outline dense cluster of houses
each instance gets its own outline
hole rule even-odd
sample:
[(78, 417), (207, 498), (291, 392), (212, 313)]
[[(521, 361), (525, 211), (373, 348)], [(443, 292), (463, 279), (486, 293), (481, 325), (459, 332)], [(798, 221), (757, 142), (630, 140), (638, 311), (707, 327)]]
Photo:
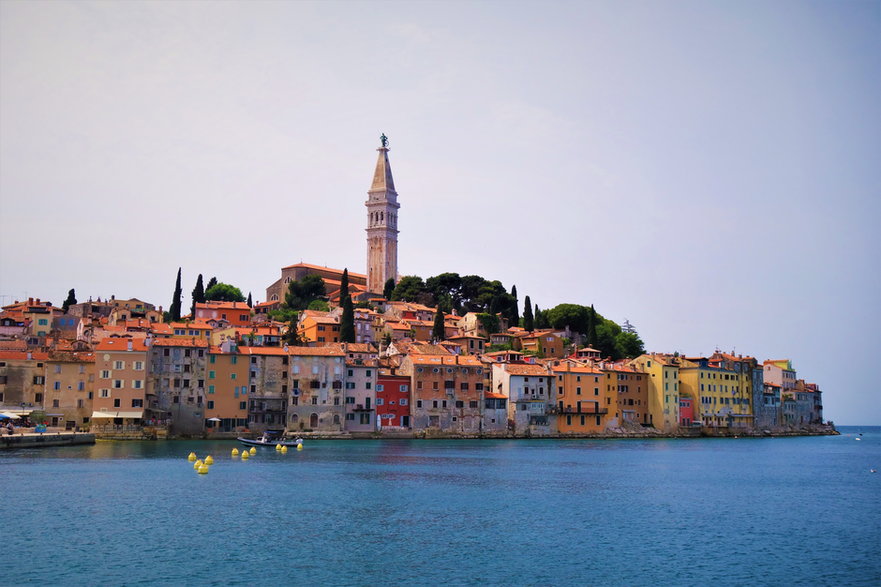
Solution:
[(340, 342), (341, 309), (301, 311), (297, 323), (300, 345), (287, 345), (289, 324), (272, 320), (269, 312), (280, 304), (277, 299), (252, 307), (240, 302), (198, 302), (192, 315), (179, 322), (162, 322), (162, 309), (137, 299), (107, 299), (73, 304), (65, 311), (36, 298), (4, 306), (0, 315), (0, 411), (47, 422), (51, 426), (113, 434), (163, 431), (172, 435), (233, 435), (280, 428), (300, 433), (441, 436), (581, 436), (647, 431), (668, 434), (720, 434), (807, 428), (823, 423), (821, 390), (798, 377), (789, 360), (765, 360), (718, 351), (706, 358), (654, 352), (615, 362), (589, 346), (580, 345), (577, 333), (552, 330), (528, 331), (502, 323), (499, 332), (487, 333), (476, 314), (444, 315), (444, 340), (431, 340), (436, 308), (367, 296), (355, 313), (356, 342)]

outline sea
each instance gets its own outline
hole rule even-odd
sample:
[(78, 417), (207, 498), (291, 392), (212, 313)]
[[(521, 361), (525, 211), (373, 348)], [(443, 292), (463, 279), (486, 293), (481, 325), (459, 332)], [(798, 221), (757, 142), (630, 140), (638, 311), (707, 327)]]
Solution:
[[(881, 431), (880, 427), (841, 427), (839, 436), (766, 438), (514, 440), (306, 440), (303, 451), (261, 448), (247, 461), (231, 456), (235, 441), (102, 441), (90, 446), (0, 451), (2, 477), (0, 575), (5, 585), (111, 586), (198, 585), (275, 587), (300, 585), (653, 585), (881, 585), (881, 471)], [(188, 453), (215, 459), (207, 474), (197, 474)]]

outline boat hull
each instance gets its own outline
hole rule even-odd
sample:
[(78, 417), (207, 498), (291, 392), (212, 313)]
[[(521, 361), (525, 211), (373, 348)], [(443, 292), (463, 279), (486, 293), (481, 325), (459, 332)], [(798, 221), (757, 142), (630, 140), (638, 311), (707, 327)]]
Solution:
[(246, 446), (265, 447), (269, 447), (273, 448), (278, 445), (290, 447), (294, 447), (301, 443), (295, 441), (285, 440), (269, 441), (269, 442), (258, 440), (248, 439), (239, 437), (237, 440)]

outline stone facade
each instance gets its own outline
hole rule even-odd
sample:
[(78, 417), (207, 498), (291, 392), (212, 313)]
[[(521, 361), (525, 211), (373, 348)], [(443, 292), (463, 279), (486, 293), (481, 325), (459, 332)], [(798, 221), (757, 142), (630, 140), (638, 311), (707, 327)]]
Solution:
[(387, 280), (391, 278), (397, 280), (397, 217), (400, 206), (397, 202), (397, 195), (388, 158), (388, 147), (384, 145), (377, 149), (379, 154), (371, 188), (368, 192), (368, 200), (364, 203), (368, 210), (367, 239), (367, 290), (373, 293), (381, 293)]

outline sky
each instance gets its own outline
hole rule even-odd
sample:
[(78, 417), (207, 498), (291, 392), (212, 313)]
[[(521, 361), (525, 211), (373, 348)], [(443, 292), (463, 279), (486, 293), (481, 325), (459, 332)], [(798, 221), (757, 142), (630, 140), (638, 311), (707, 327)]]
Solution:
[(72, 287), (78, 299), (132, 296), (168, 308), (178, 267), (182, 269), (185, 308), (198, 274), (235, 285), (261, 302), (283, 266), (301, 262), (366, 271), (366, 201), (382, 132), (387, 135), (399, 204), (399, 274), (427, 277), (449, 271), (496, 279), (546, 309), (561, 303), (593, 304), (608, 319), (632, 322), (650, 351), (706, 355), (718, 348), (763, 359), (790, 358), (800, 377), (823, 388), (825, 416), (838, 424), (881, 425), (881, 396), (876, 357), (881, 344), (881, 193), (881, 2), (840, 1), (322, 2), (26, 2), (0, 1), (0, 303), (35, 297), (60, 305)]

